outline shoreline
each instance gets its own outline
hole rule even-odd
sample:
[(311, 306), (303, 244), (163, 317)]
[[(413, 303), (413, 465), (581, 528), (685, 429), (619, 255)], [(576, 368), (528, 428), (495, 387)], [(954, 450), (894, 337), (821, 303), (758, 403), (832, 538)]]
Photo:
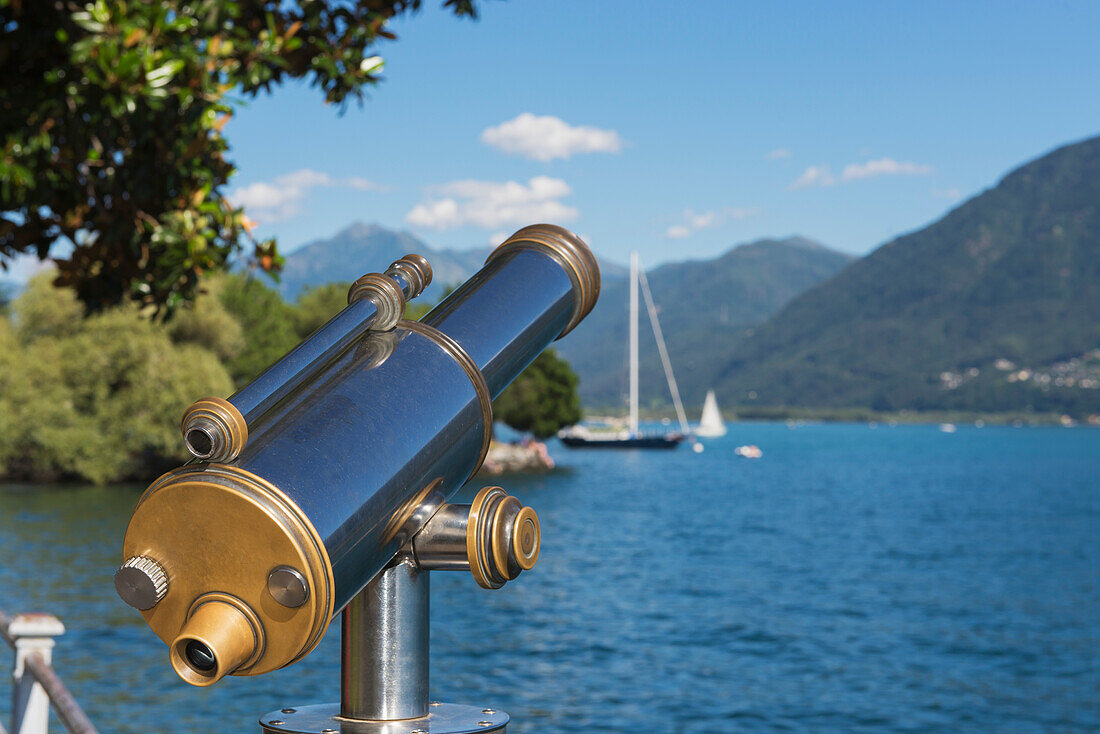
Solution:
[[(951, 424), (966, 424), (1024, 426), (1065, 426), (1100, 427), (1100, 415), (1076, 416), (1054, 413), (1033, 413), (1025, 411), (1000, 412), (938, 411), (911, 411), (907, 410), (884, 412), (861, 408), (740, 407), (723, 409), (723, 419), (726, 423), (747, 422), (781, 422), (794, 421), (832, 423), (877, 423), (915, 425)], [(676, 423), (676, 416), (654, 411), (640, 411), (640, 419), (647, 421), (670, 420), (672, 425)], [(611, 415), (605, 410), (585, 411), (585, 421), (613, 420), (622, 421), (622, 417)]]

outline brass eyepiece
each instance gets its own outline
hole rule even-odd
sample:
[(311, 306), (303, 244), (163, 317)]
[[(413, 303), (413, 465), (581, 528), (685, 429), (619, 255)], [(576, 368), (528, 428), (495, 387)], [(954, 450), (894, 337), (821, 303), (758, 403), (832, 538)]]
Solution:
[(192, 607), (190, 615), (179, 634), (170, 644), (170, 661), (175, 671), (185, 682), (198, 686), (210, 686), (226, 675), (245, 667), (258, 659), (263, 649), (263, 628), (254, 612), (239, 600), (229, 595), (215, 593), (201, 596)]
[(237, 458), (248, 439), (248, 426), (240, 411), (230, 402), (221, 398), (209, 397), (198, 400), (185, 411), (180, 425), (186, 447), (191, 454), (200, 460), (212, 462), (227, 462)]

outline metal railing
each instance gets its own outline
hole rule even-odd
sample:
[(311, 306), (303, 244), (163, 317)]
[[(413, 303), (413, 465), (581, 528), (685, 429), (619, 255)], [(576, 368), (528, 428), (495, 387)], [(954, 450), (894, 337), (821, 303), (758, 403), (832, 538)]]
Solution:
[[(54, 616), (47, 614), (20, 614), (10, 617), (0, 609), (0, 634), (14, 649), (12, 712), (12, 734), (47, 734), (49, 723), (49, 708), (51, 703), (59, 719), (71, 734), (99, 734), (96, 729), (51, 666), (54, 638), (65, 633), (64, 625)], [(0, 724), (0, 734), (6, 733)]]

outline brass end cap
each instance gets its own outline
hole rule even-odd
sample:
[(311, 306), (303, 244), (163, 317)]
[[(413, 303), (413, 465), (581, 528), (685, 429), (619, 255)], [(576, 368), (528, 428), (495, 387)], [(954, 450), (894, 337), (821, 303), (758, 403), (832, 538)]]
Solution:
[(488, 589), (500, 588), (504, 583), (515, 578), (523, 571), (532, 569), (539, 556), (541, 537), (539, 521), (533, 509), (522, 505), (517, 498), (508, 495), (499, 487), (485, 487), (478, 493), (470, 507), (467, 524), (467, 558), (472, 574), (479, 585)]
[(515, 521), (515, 528), (512, 535), (512, 553), (518, 564), (522, 570), (531, 570), (537, 562), (539, 556), (541, 543), (541, 532), (540, 525), (537, 515), (531, 507), (522, 507)]
[(386, 331), (394, 328), (403, 315), (406, 301), (405, 294), (394, 279), (378, 273), (368, 273), (355, 281), (349, 289), (347, 300), (349, 305), (365, 298), (371, 301), (377, 309), (377, 315), (371, 330)]
[(601, 286), (601, 281), (598, 263), (590, 248), (577, 235), (562, 227), (549, 224), (535, 224), (520, 229), (492, 252), (487, 259), (487, 263), (509, 252), (519, 249), (533, 249), (547, 253), (563, 267), (573, 284), (574, 294), (574, 306), (570, 320), (558, 338), (568, 333), (591, 311), (597, 301)]
[(248, 667), (262, 655), (264, 643), (262, 625), (254, 612), (240, 600), (227, 594), (211, 593), (199, 597), (191, 607), (188, 618), (180, 632), (170, 645), (170, 661), (177, 674), (187, 683), (202, 687), (213, 685), (226, 675)]
[[(191, 463), (156, 480), (138, 502), (126, 532), (122, 557), (154, 559), (168, 580), (164, 595), (154, 606), (140, 612), (152, 631), (169, 647), (173, 667), (188, 683), (211, 686), (223, 675), (259, 675), (291, 664), (315, 649), (334, 614), (334, 580), (328, 554), (315, 528), (288, 496), (262, 478), (229, 465)], [(272, 571), (291, 570), (297, 578), (288, 580)], [(213, 667), (194, 664), (203, 656), (216, 662)], [(152, 566), (141, 564), (148, 574)]]
[(237, 408), (227, 400), (215, 397), (207, 397), (197, 401), (186, 410), (181, 421), (181, 429), (186, 447), (191, 454), (200, 460), (212, 462), (230, 462), (238, 456), (248, 441), (248, 426), (243, 416)]
[(409, 288), (407, 299), (415, 298), (422, 294), (424, 290), (432, 282), (433, 272), (429, 261), (423, 256), (416, 254), (407, 254), (390, 265), (385, 272), (386, 275), (398, 275), (408, 284)]

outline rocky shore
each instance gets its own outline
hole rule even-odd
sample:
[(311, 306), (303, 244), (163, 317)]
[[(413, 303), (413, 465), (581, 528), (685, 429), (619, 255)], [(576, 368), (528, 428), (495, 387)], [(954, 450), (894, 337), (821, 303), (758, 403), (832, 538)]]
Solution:
[(479, 474), (483, 476), (495, 476), (508, 473), (539, 472), (554, 468), (554, 462), (547, 450), (546, 444), (535, 440), (527, 440), (515, 443), (507, 443), (494, 440)]

